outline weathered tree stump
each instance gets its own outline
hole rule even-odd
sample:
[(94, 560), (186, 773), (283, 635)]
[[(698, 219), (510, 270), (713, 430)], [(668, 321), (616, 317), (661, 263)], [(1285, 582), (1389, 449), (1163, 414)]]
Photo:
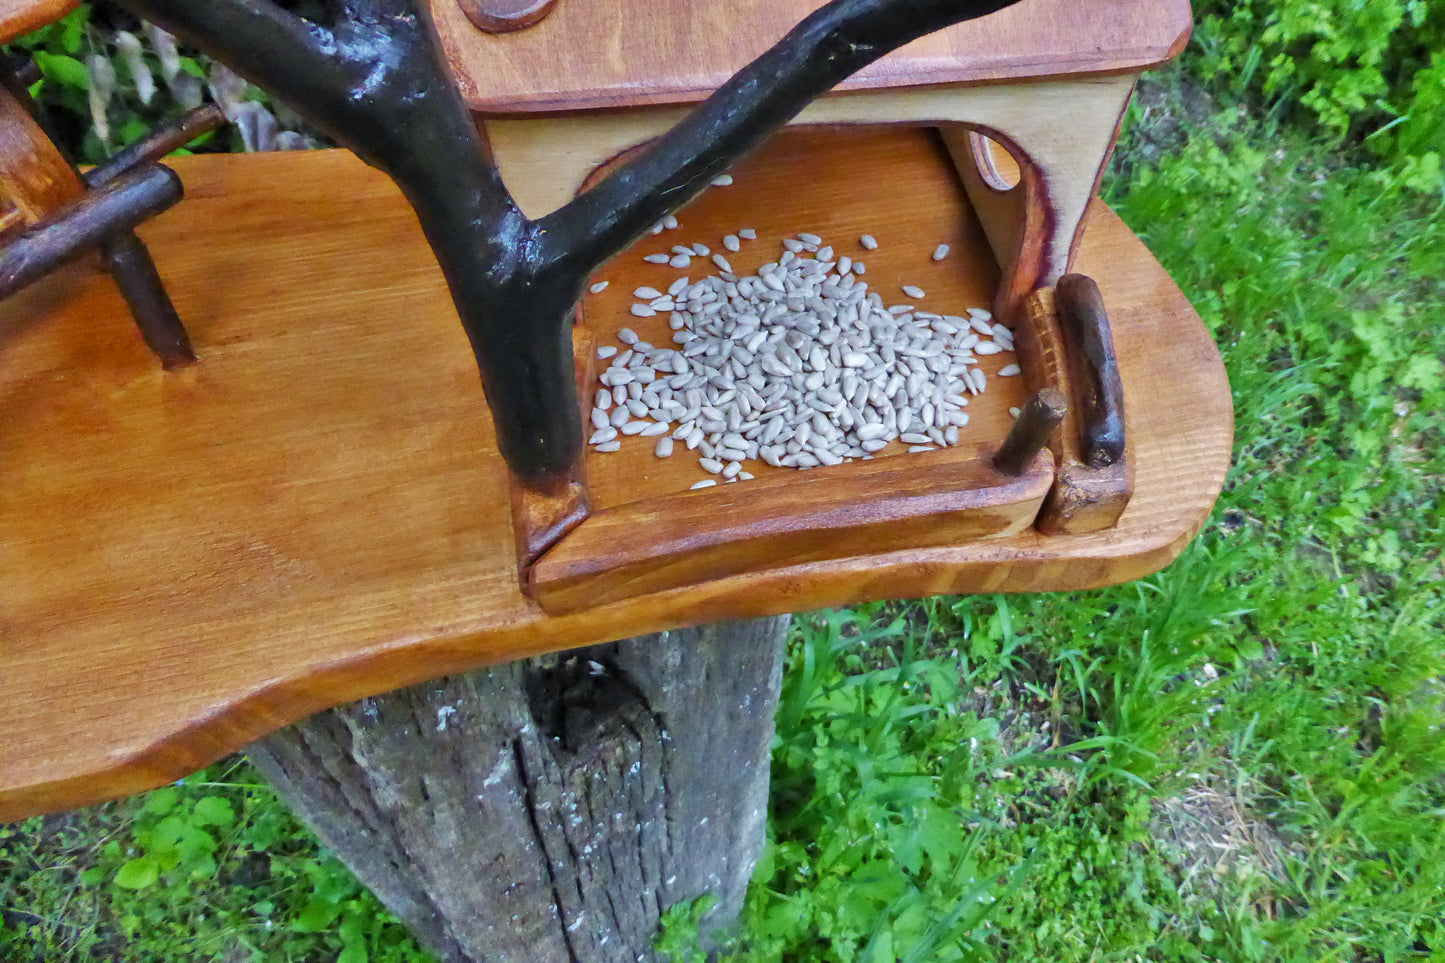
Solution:
[(320, 713), (250, 747), (254, 764), (313, 830), (414, 933), (444, 961), (596, 963), (649, 960), (661, 916), (670, 907), (711, 893), (719, 900), (703, 923), (711, 931), (734, 922), (764, 841), (771, 748), (787, 617), (704, 626), (531, 659), (445, 679)]

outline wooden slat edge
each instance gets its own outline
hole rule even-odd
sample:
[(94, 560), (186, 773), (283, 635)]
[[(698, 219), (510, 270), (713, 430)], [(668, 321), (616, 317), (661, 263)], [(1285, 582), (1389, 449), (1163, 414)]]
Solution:
[(1053, 458), (1044, 452), (1029, 472), (1014, 479), (992, 470), (985, 445), (906, 455), (801, 472), (795, 477), (720, 486), (637, 502), (593, 515), (543, 557), (531, 571), (531, 591), (545, 610), (555, 614), (766, 568), (888, 551), (903, 547), (932, 547), (1013, 534), (1031, 524), (1053, 480)]

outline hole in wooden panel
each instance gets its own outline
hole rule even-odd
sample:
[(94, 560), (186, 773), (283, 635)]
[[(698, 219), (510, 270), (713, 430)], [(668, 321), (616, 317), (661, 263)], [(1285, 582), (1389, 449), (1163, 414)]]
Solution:
[(1018, 162), (1003, 146), (987, 136), (976, 131), (971, 131), (969, 135), (970, 143), (975, 163), (981, 177), (988, 186), (1000, 192), (1008, 192), (1017, 186), (1022, 178)]

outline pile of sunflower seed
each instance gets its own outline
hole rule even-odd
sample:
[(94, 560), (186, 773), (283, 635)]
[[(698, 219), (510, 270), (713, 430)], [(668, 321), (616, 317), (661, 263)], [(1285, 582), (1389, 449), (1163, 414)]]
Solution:
[[(751, 479), (742, 463), (755, 458), (775, 467), (809, 468), (869, 457), (896, 440), (919, 452), (955, 444), (970, 418), (963, 408), (988, 385), (978, 357), (1013, 351), (1012, 333), (980, 308), (969, 308), (966, 316), (933, 313), (907, 303), (890, 306), (862, 280), (865, 263), (836, 253), (816, 235), (803, 233), (784, 241), (782, 255), (753, 275), (737, 276), (726, 257), (701, 245), (676, 246), (667, 261), (708, 257), (720, 272), (695, 281), (681, 276), (665, 290), (637, 288), (631, 314), (644, 319), (667, 313), (675, 347), (654, 346), (626, 327), (617, 334), (621, 347), (599, 347), (598, 358), (609, 361), (593, 404), (591, 446), (601, 453), (620, 449), (619, 435), (657, 437), (655, 455), (666, 458), (681, 447), (697, 452), (702, 469), (727, 481)], [(723, 241), (729, 253), (756, 233), (745, 229)], [(925, 291), (908, 284), (902, 289), (913, 301), (926, 298)], [(1018, 375), (1018, 365), (1008, 364), (999, 376)], [(865, 250), (877, 249), (870, 236), (859, 240)], [(709, 478), (693, 488), (717, 484)]]

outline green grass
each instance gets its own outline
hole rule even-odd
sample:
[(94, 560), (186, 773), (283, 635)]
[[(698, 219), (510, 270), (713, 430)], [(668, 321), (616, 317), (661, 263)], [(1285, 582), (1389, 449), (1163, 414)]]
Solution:
[[(1445, 286), (1445, 202), (1366, 150), (1316, 142), (1272, 109), (1214, 108), (1191, 63), (1162, 72), (1133, 111), (1108, 197), (1184, 288), (1222, 347), (1238, 417), (1234, 467), (1211, 523), (1177, 563), (1151, 579), (1109, 590), (1049, 596), (937, 599), (799, 617), (779, 717), (769, 843), (732, 956), (736, 961), (1159, 960), (1445, 960), (1445, 743), (1441, 735), (1445, 625), (1441, 585)], [(260, 960), (420, 960), (401, 928), (312, 840), (244, 766), (231, 763), (139, 799), (0, 829), (0, 956), (7, 959)], [(685, 959), (690, 915), (680, 910), (664, 941)]]
[(139, 798), (0, 827), (0, 907), (5, 912), (0, 935), (0, 958), (6, 961), (120, 959), (131, 961), (312, 961), (400, 963), (422, 959), (409, 935), (299, 823), (245, 764), (236, 759)]
[[(1445, 261), (1441, 200), (1407, 190), (1386, 172), (1235, 111), (1215, 113), (1176, 67), (1147, 93), (1153, 126), (1126, 140), (1110, 199), (1186, 290), (1222, 347), (1238, 407), (1235, 463), (1212, 523), (1177, 563), (1151, 579), (1105, 591), (1040, 597), (960, 599), (875, 607), (799, 621), (794, 663), (828, 668), (790, 674), (779, 736), (770, 856), (755, 878), (744, 959), (833, 960), (1445, 960), (1445, 745), (1441, 736), (1445, 625), (1441, 588), (1442, 368)], [(897, 639), (893, 665), (878, 667), (878, 647)]]

